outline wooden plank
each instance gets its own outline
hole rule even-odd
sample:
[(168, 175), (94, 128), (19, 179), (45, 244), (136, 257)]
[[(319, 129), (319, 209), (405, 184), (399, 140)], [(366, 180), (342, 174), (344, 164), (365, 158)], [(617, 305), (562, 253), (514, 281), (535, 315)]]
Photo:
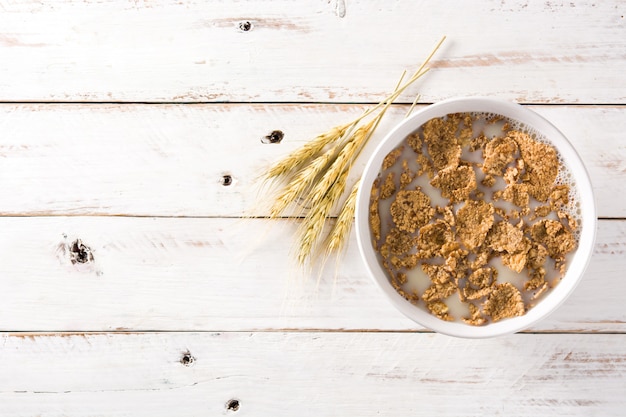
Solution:
[[(267, 215), (266, 207), (258, 206), (256, 179), (270, 163), (324, 131), (355, 118), (367, 107), (350, 105), (56, 105), (6, 105), (0, 105), (0, 128), (3, 136), (0, 145), (0, 195), (4, 196), (0, 209), (1, 215), (128, 215), (151, 216), (216, 216)], [(591, 175), (597, 198), (599, 215), (603, 217), (626, 217), (626, 205), (614, 196), (620, 195), (626, 182), (626, 150), (623, 134), (626, 129), (626, 106), (528, 106), (550, 120), (568, 137), (583, 159)], [(387, 131), (404, 117), (406, 105), (392, 108), (355, 167), (353, 177), (359, 176), (365, 160)], [(262, 144), (261, 139), (275, 130), (285, 132), (281, 144)], [(234, 179), (229, 186), (222, 185), (222, 178), (226, 173)]]
[(345, 333), (253, 333), (55, 334), (46, 335), (12, 334), (1, 335), (0, 409), (3, 416), (58, 415), (69, 416), (171, 416), (174, 409), (177, 416), (219, 415), (234, 414), (261, 416), (391, 415), (482, 416), (488, 415), (621, 416), (626, 405), (626, 355), (624, 349), (626, 335), (516, 335), (488, 340), (461, 340), (433, 334)]
[[(11, 218), (0, 218), (0, 295), (0, 331), (49, 331), (186, 330), (192, 331), (313, 329), (385, 331), (424, 330), (395, 310), (365, 273), (353, 236), (345, 257), (336, 270), (332, 261), (318, 278), (317, 272), (301, 274), (290, 260), (295, 225), (284, 220), (272, 226), (267, 220), (161, 218), (61, 217)], [(624, 272), (626, 268), (626, 221), (600, 221), (596, 250), (586, 274), (574, 293), (556, 312), (534, 327), (532, 331), (569, 332), (626, 332), (626, 312), (623, 307), (623, 295), (626, 291)], [(90, 250), (94, 261), (72, 263), (72, 243), (79, 238)]]
[[(488, 0), (469, 4), (459, 0), (430, 2), (371, 0), (340, 0), (304, 2), (295, 7), (290, 0), (244, 0), (236, 2), (179, 0), (133, 2), (64, 0), (60, 1), (3, 1), (0, 6), (0, 101), (144, 101), (209, 102), (217, 101), (378, 102), (405, 69), (415, 69), (444, 33), (450, 39), (433, 64), (433, 71), (421, 89), (423, 103), (458, 95), (495, 95), (531, 103), (623, 103), (626, 98), (626, 28), (622, 0), (561, 2), (540, 2)], [(411, 102), (416, 89), (404, 95), (401, 100)]]

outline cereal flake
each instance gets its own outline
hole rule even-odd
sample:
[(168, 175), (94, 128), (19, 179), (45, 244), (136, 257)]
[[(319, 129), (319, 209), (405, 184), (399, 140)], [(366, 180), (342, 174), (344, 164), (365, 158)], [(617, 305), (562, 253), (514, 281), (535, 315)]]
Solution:
[(398, 192), (394, 201), (390, 209), (393, 221), (399, 229), (404, 231), (413, 232), (427, 224), (434, 215), (435, 209), (430, 206), (430, 198), (419, 189), (414, 190), (402, 190)]
[(492, 291), (483, 305), (483, 310), (484, 314), (490, 317), (495, 322), (504, 319), (523, 315), (525, 312), (525, 308), (520, 291), (512, 284), (507, 282), (508, 283), (497, 284)]
[(450, 166), (439, 171), (439, 173), (429, 182), (434, 186), (440, 189), (442, 197), (449, 199), (451, 203), (459, 202), (467, 200), (471, 192), (476, 189), (476, 177), (473, 169), (469, 166), (462, 166), (454, 167)]
[(457, 234), (465, 246), (469, 249), (473, 249), (481, 245), (484, 241), (487, 234), (494, 222), (494, 209), (493, 205), (482, 200), (478, 201), (469, 200), (457, 211)]

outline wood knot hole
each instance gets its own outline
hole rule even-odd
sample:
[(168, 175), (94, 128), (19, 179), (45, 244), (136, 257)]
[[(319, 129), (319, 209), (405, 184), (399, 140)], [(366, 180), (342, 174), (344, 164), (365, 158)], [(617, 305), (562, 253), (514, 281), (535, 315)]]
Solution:
[(232, 185), (233, 181), (232, 175), (226, 174), (222, 176), (221, 183), (224, 186), (228, 186)]
[(240, 404), (239, 400), (235, 399), (232, 399), (228, 401), (226, 405), (227, 410), (235, 412), (239, 410), (240, 406)]
[(81, 239), (76, 239), (70, 246), (70, 259), (73, 264), (79, 263), (84, 264), (84, 263), (93, 262), (94, 258), (91, 248), (84, 244)]
[(274, 130), (269, 134), (262, 138), (260, 142), (268, 144), (273, 144), (280, 143), (284, 137), (284, 133), (280, 130)]
[(185, 366), (188, 367), (192, 366), (196, 360), (194, 356), (193, 357), (189, 351), (185, 352), (184, 352), (180, 360), (180, 363)]
[(241, 31), (246, 32), (251, 30), (253, 26), (251, 22), (249, 21), (241, 21), (238, 26)]

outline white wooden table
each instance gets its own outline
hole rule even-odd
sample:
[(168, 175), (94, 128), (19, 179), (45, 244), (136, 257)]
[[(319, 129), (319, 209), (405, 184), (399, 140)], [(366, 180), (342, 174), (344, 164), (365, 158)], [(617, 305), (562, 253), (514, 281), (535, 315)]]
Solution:
[[(529, 416), (551, 415), (622, 416), (626, 411), (626, 4), (622, 1), (422, 1), (400, 0), (225, 1), (1, 0), (0, 15), (0, 416), (326, 416), (330, 415)], [(442, 35), (449, 37), (433, 62), (431, 73), (398, 100), (373, 138), (371, 146), (402, 118), (415, 94), (421, 93), (419, 106), (458, 95), (489, 95), (520, 102), (554, 122), (578, 149), (593, 179), (600, 218), (597, 241), (590, 267), (576, 291), (557, 312), (524, 333), (487, 340), (465, 340), (429, 333), (397, 312), (365, 274), (353, 237), (336, 275), (331, 267), (316, 286), (315, 276), (300, 276), (290, 260), (295, 223), (282, 219), (271, 226), (256, 202), (254, 179), (268, 164), (326, 129), (352, 119), (391, 90), (403, 69), (414, 70)], [(275, 129), (285, 133), (279, 144), (261, 143)]]

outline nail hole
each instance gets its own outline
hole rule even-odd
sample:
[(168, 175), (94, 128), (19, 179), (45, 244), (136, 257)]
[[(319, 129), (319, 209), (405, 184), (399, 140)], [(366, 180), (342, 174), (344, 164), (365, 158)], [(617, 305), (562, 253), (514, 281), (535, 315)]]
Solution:
[(232, 176), (228, 174), (224, 174), (221, 180), (221, 184), (224, 186), (230, 186), (233, 182)]
[(246, 32), (251, 30), (252, 28), (252, 23), (249, 21), (241, 21), (238, 26), (240, 30)]
[(284, 137), (284, 133), (280, 130), (274, 130), (269, 134), (261, 139), (262, 144), (263, 143), (267, 143), (271, 144), (280, 143)]
[(180, 360), (180, 363), (187, 367), (192, 366), (195, 361), (196, 360), (194, 356), (193, 357), (189, 351), (188, 351), (184, 353), (183, 354)]
[(70, 246), (70, 259), (73, 264), (79, 263), (84, 264), (82, 263), (92, 262), (94, 259), (91, 249), (83, 243), (81, 239), (76, 239)]
[(234, 412), (239, 410), (240, 406), (239, 400), (235, 399), (232, 399), (228, 401), (226, 405), (227, 410), (232, 411)]

